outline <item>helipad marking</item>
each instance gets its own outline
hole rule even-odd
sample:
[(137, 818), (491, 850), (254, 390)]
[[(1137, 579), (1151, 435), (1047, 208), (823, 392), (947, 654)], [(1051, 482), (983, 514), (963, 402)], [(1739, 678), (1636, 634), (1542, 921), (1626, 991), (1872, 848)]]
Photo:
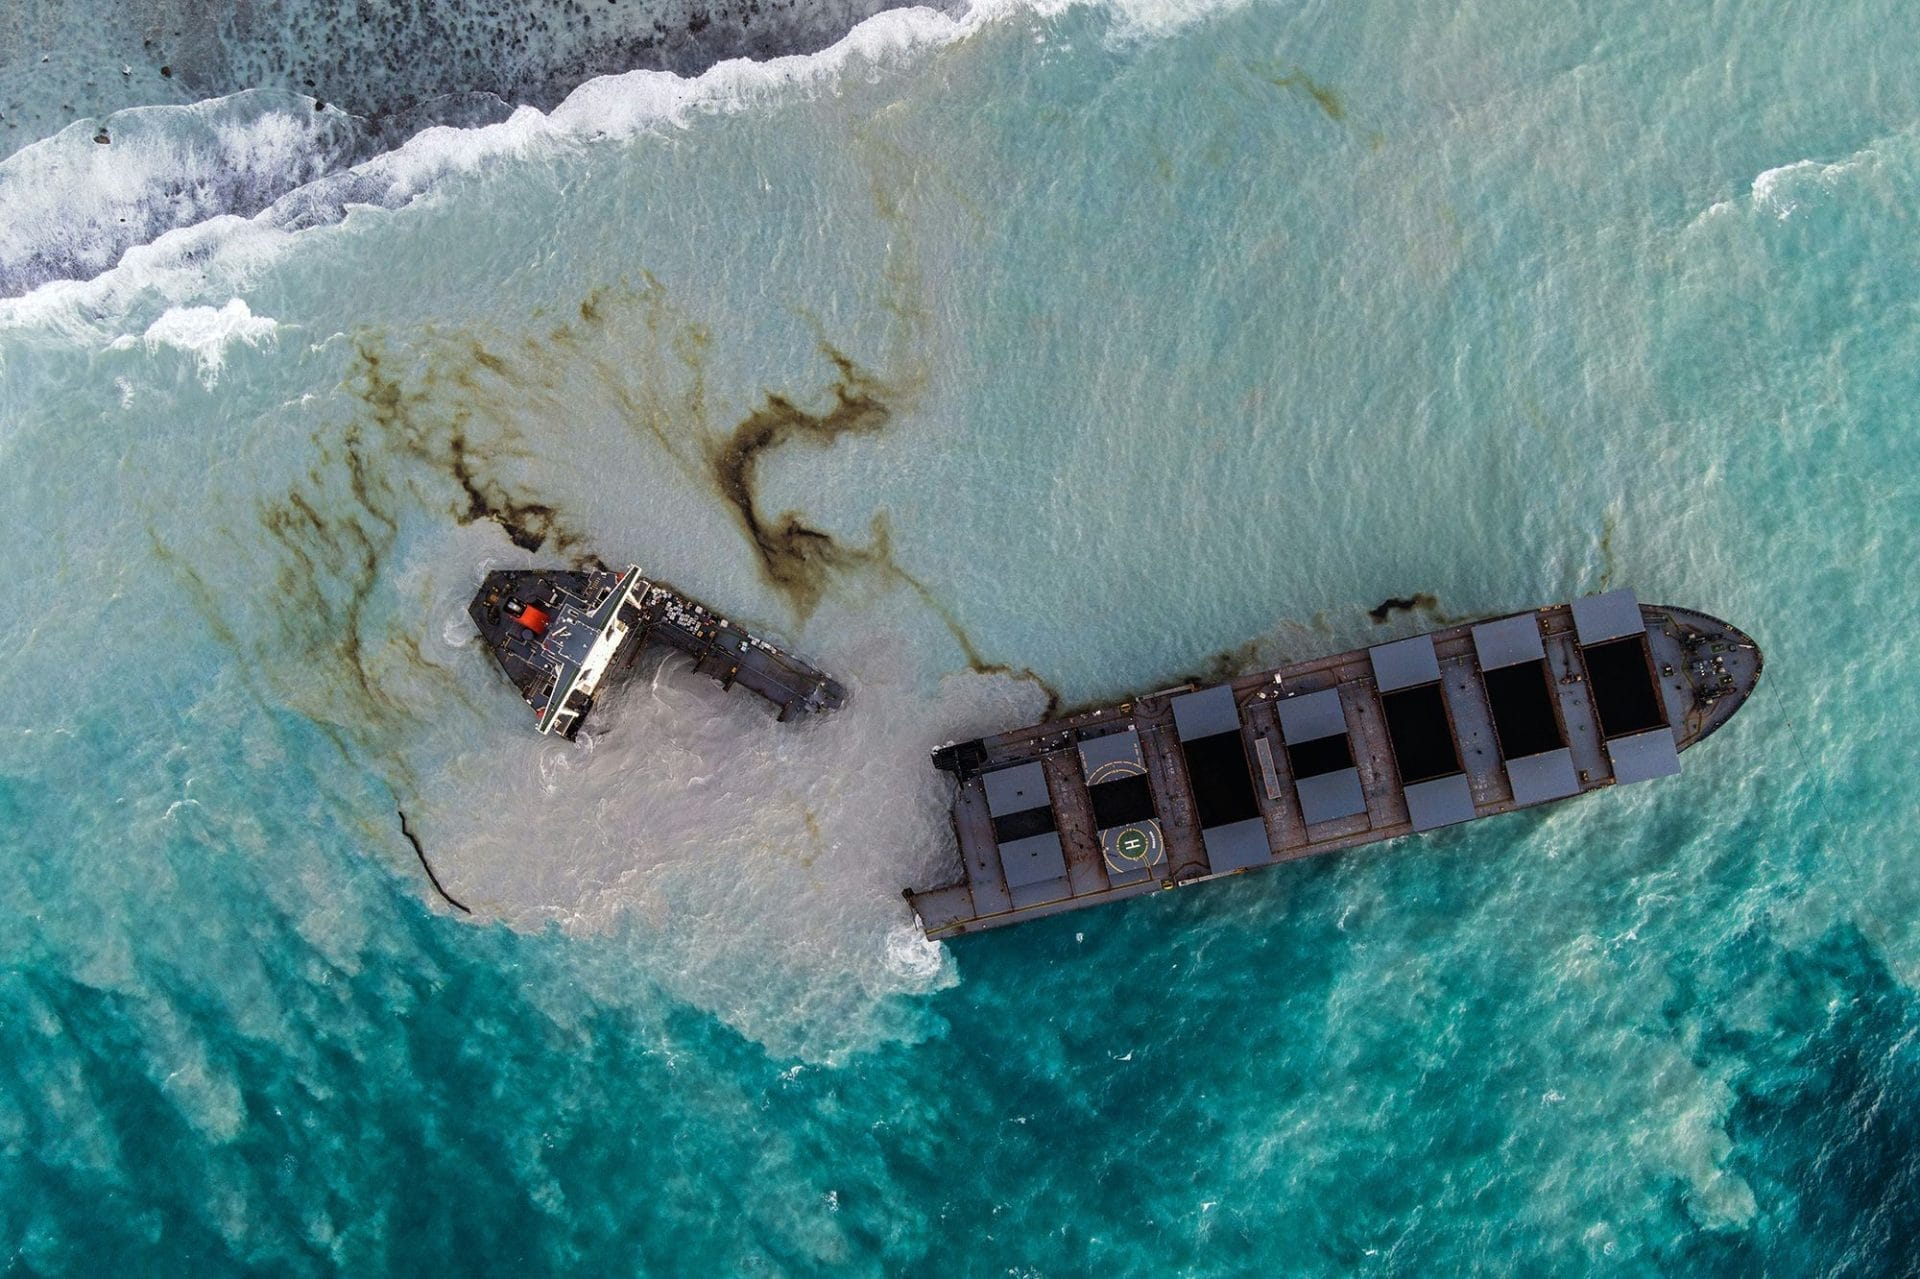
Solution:
[(1157, 825), (1149, 822), (1140, 825), (1124, 827), (1103, 832), (1101, 838), (1102, 849), (1108, 867), (1115, 873), (1130, 873), (1159, 864), (1165, 859)]

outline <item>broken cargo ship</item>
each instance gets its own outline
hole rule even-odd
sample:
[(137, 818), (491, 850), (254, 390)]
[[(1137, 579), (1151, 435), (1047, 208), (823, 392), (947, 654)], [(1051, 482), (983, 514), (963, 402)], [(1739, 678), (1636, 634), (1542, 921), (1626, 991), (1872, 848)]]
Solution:
[(801, 659), (760, 638), (671, 587), (645, 578), (637, 566), (621, 570), (498, 570), (488, 574), (468, 610), (486, 646), (535, 713), (537, 731), (575, 738), (608, 677), (632, 662), (648, 644), (660, 643), (691, 655), (696, 669), (727, 688), (742, 686), (774, 704), (782, 721), (840, 707), (847, 697), (842, 686)]
[(1762, 671), (1762, 654), (1749, 636), (1712, 617), (1684, 609), (1640, 604), (1628, 589), (1439, 631), (1244, 676), (1207, 688), (1183, 686), (1103, 709), (936, 750), (933, 763), (958, 781), (952, 812), (963, 874), (945, 886), (906, 894), (928, 938), (946, 938), (1439, 827), (1679, 772), (1679, 754), (1719, 729), (1750, 696)]

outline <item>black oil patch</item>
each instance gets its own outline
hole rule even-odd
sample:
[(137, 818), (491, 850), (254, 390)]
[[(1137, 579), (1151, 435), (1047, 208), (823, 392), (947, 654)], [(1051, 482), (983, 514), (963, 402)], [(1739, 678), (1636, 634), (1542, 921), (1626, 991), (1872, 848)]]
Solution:
[(383, 730), (418, 714), (422, 697), (466, 698), (471, 692), (419, 653), (418, 616), (401, 601), (381, 596), (395, 587), (390, 566), (403, 522), (439, 510), (454, 524), (495, 523), (517, 547), (589, 565), (585, 536), (548, 501), (511, 480), (513, 464), (531, 456), (519, 435), (490, 408), (490, 397), (512, 373), (507, 362), (478, 342), (429, 334), (414, 352), (402, 354), (377, 335), (360, 336), (342, 382), (357, 411), (312, 430), (310, 464), (280, 498), (256, 502), (258, 523), (272, 539), (274, 589), (268, 620), (279, 641), (259, 656), (288, 700), (315, 721), (335, 726), (379, 754)]
[[(1260, 667), (1280, 664), (1267, 656), (1270, 640), (1257, 636), (1240, 644), (1219, 650), (1207, 657), (1196, 667), (1153, 681), (1156, 688), (1175, 689), (1186, 686), (1201, 688), (1227, 682)], [(1089, 705), (1081, 709), (1094, 709)]]
[[(244, 687), (263, 713), (271, 713), (289, 693), (297, 703), (302, 700), (297, 689), (280, 689), (278, 698), (260, 684), (275, 670), (272, 653), (261, 655), (239, 638), (228, 622), (231, 595), (221, 595), (194, 565), (183, 560), (166, 545), (155, 530), (148, 530), (156, 560), (172, 571), (219, 643), (234, 653)], [(361, 756), (349, 739), (350, 727), (313, 714), (307, 720), (350, 766)], [(413, 849), (435, 890), (454, 907), (470, 915), (471, 909), (448, 892), (432, 868), (403, 808), (396, 806), (402, 834)], [(360, 647), (356, 641), (341, 651), (349, 655), (348, 663), (361, 699), (379, 697), (379, 684), (360, 658)], [(402, 760), (390, 758), (387, 762), (402, 783), (408, 780), (410, 771)], [(311, 504), (303, 501), (291, 504), (292, 512), (311, 511)], [(303, 518), (309, 528), (320, 522), (316, 512)], [(284, 568), (278, 585), (285, 587), (293, 570)], [(313, 603), (311, 595), (301, 603)]]
[(1604, 592), (1610, 589), (1615, 577), (1616, 564), (1613, 544), (1613, 540), (1617, 525), (1616, 517), (1611, 512), (1604, 517), (1599, 545), (1601, 568), (1598, 590)]
[[(808, 523), (792, 509), (768, 515), (760, 489), (762, 461), (774, 452), (796, 443), (828, 448), (843, 438), (877, 435), (895, 424), (895, 404), (910, 393), (861, 365), (832, 342), (822, 339), (817, 348), (835, 372), (824, 391), (827, 402), (819, 409), (804, 407), (787, 393), (764, 391), (760, 405), (722, 434), (706, 436), (702, 457), (704, 478), (735, 519), (755, 555), (763, 580), (786, 598), (797, 620), (804, 624), (841, 579), (864, 575), (908, 586), (937, 616), (956, 642), (970, 671), (1032, 682), (1047, 695), (1046, 719), (1057, 716), (1063, 702), (1058, 690), (1030, 668), (986, 659), (949, 608), (922, 581), (899, 564), (894, 555), (885, 511), (874, 515), (867, 544), (850, 543)], [(708, 332), (673, 313), (661, 284), (650, 276), (640, 291), (597, 291), (578, 308), (581, 324), (601, 325), (616, 302), (639, 301), (653, 341), (665, 345), (691, 379), (686, 405), (697, 424), (705, 410), (704, 358)], [(682, 437), (669, 436), (644, 417), (645, 428), (675, 459), (684, 462)], [(553, 333), (556, 340), (571, 340), (572, 325), (563, 325)]]
[(433, 887), (444, 900), (465, 914), (472, 914), (470, 907), (453, 897), (444, 887), (428, 860), (421, 842), (411, 827), (405, 809), (395, 807), (402, 835), (410, 845)]
[(1061, 693), (1044, 678), (1029, 667), (987, 660), (952, 610), (921, 580), (896, 562), (892, 555), (885, 517), (876, 517), (874, 526), (875, 546), (887, 571), (908, 588), (939, 618), (960, 650), (969, 670), (976, 674), (1004, 676), (1033, 684), (1046, 695), (1047, 700), (1042, 719), (1051, 720), (1073, 712), (1064, 709)]
[(1200, 685), (1207, 685), (1225, 682), (1256, 668), (1260, 661), (1265, 642), (1257, 638), (1215, 653), (1206, 660), (1199, 675), (1188, 677), (1187, 681)]
[(285, 608), (296, 611), (285, 623), (286, 637), (301, 649), (300, 658), (340, 669), (368, 706), (381, 706), (389, 702), (377, 679), (368, 668), (362, 626), (382, 555), (391, 545), (395, 527), (371, 508), (336, 515), (323, 514), (313, 495), (297, 490), (278, 503), (262, 505), (259, 522), (287, 553), (275, 581)]
[(1368, 611), (1368, 617), (1375, 624), (1385, 624), (1397, 613), (1407, 612), (1421, 614), (1443, 623), (1449, 620), (1441, 613), (1437, 597), (1428, 593), (1417, 593), (1411, 596), (1387, 598)]
[(765, 580), (786, 595), (802, 622), (812, 614), (828, 587), (832, 573), (875, 563), (875, 548), (843, 548), (830, 534), (805, 524), (793, 510), (772, 517), (763, 513), (757, 490), (762, 455), (798, 440), (826, 446), (845, 436), (876, 434), (892, 420), (884, 385), (836, 348), (823, 344), (821, 350), (839, 374), (828, 389), (833, 403), (818, 413), (801, 407), (784, 395), (767, 393), (762, 404), (723, 437), (709, 444), (707, 459), (713, 486), (735, 515), (756, 554)]
[[(708, 390), (711, 331), (643, 271), (636, 280), (601, 286), (557, 313), (534, 311), (532, 333), (516, 338), (428, 332), (400, 343), (380, 334), (359, 335), (341, 385), (358, 407), (351, 421), (314, 433), (315, 464), (285, 497), (261, 507), (260, 519), (282, 549), (279, 586), (299, 614), (330, 619), (324, 627), (305, 620), (296, 629), (305, 661), (345, 671), (356, 721), (405, 710), (380, 678), (384, 638), (368, 639), (371, 600), (406, 512), (441, 509), (456, 523), (493, 522), (516, 546), (578, 566), (601, 566), (583, 521), (567, 514), (563, 501), (513, 479), (539, 451), (518, 425), (578, 404), (624, 426), (645, 445), (644, 464), (666, 463), (715, 497), (737, 525), (762, 577), (803, 625), (828, 594), (905, 584), (937, 614), (972, 671), (1032, 682), (1046, 694), (1048, 718), (1061, 709), (1060, 693), (1030, 668), (986, 658), (946, 605), (894, 558), (885, 511), (876, 515), (865, 543), (844, 540), (792, 510), (771, 511), (763, 488), (768, 459), (789, 447), (829, 448), (842, 439), (873, 436), (892, 428), (923, 379), (908, 353), (904, 381), (884, 378), (822, 333), (816, 340), (826, 373), (817, 392), (763, 389), (755, 408), (728, 424), (717, 425)], [(914, 308), (899, 302), (903, 325), (915, 329)]]

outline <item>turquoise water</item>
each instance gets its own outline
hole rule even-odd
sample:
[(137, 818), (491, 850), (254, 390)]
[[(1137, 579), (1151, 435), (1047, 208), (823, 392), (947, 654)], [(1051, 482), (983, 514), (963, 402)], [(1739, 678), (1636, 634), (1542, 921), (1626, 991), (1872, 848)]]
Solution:
[[(881, 14), (823, 55), (591, 80), (550, 113), (427, 133), (347, 170), (323, 126), (248, 149), (267, 186), (151, 217), (125, 247), (99, 210), (146, 209), (173, 162), (226, 171), (166, 131), (275, 116), (255, 98), (173, 109), (108, 147), (18, 152), (0, 165), (5, 262), (78, 262), (0, 302), (0, 453), (9, 474), (0, 673), (16, 730), (2, 741), (0, 1243), (20, 1273), (1013, 1273), (1915, 1273), (1920, 1217), (1915, 697), (1920, 81), (1897, 7), (1633, 7), (1545, 16), (1528, 7), (1134, 4)], [(899, 889), (938, 880), (953, 856), (930, 745), (1208, 669), (1309, 655), (1618, 584), (1740, 624), (1769, 655), (1761, 695), (1672, 782), (936, 947), (918, 940)], [(673, 664), (645, 668), (575, 745), (542, 741), (471, 640), (463, 606), (486, 567), (533, 561), (486, 512), (537, 523), (553, 556), (628, 558), (794, 644), (853, 688), (847, 712), (788, 730)], [(824, 441), (801, 432), (760, 454), (750, 514), (716, 485), (714, 457), (770, 402), (824, 415), (850, 385), (886, 407), (877, 428)], [(398, 827), (402, 812), (471, 919), (438, 901)], [(1419, 593), (1434, 606), (1375, 625), (1369, 607)]]

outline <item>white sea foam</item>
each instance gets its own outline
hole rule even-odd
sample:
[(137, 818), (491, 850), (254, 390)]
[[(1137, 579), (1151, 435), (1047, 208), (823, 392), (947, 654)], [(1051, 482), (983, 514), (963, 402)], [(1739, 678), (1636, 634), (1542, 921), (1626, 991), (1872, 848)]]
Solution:
[(154, 243), (130, 247), (113, 268), (87, 281), (58, 280), (45, 284), (18, 298), (0, 299), (0, 332), (31, 329), (57, 341), (82, 346), (104, 346), (123, 336), (129, 327), (143, 328), (172, 306), (206, 305), (216, 296), (232, 297), (243, 293), (256, 275), (285, 252), (290, 234), (258, 219), (226, 214), (161, 235)]
[(1804, 160), (1764, 171), (1753, 179), (1750, 193), (1754, 206), (1781, 220), (1789, 218), (1803, 203), (1830, 190), (1835, 180), (1850, 170), (1853, 161), (1830, 164)]
[(442, 641), (448, 648), (464, 648), (471, 644), (474, 633), (474, 626), (464, 608), (448, 610), (444, 618), (441, 630)]
[(47, 281), (88, 278), (108, 268), (132, 246), (224, 213), (250, 214), (347, 162), (357, 141), (354, 123), (337, 111), (316, 111), (311, 99), (289, 93), (256, 90), (194, 104), (132, 108), (98, 121), (80, 122), (1, 161), (0, 167), (0, 293), (20, 293)]
[(1833, 200), (1839, 193), (1886, 178), (1888, 160), (1909, 161), (1920, 144), (1920, 135), (1910, 130), (1880, 137), (1841, 159), (1833, 161), (1804, 159), (1764, 169), (1751, 180), (1746, 201), (1724, 200), (1716, 202), (1693, 220), (1692, 227), (1700, 227), (1742, 206), (1781, 222)]
[(955, 979), (945, 949), (922, 938), (900, 894), (903, 886), (931, 884), (951, 857), (943, 778), (925, 765), (927, 741), (1035, 716), (1041, 699), (1034, 686), (998, 676), (953, 675), (929, 702), (908, 635), (883, 633), (850, 617), (840, 620), (853, 642), (830, 643), (828, 661), (854, 688), (848, 708), (800, 723), (782, 726), (747, 693), (725, 694), (673, 657), (619, 689), (598, 711), (593, 739), (570, 743), (506, 734), (435, 765), (436, 783), (415, 814), (443, 883), (480, 916), (531, 930), (554, 924), (579, 937), (604, 939), (676, 995), (707, 1009), (778, 1053), (830, 1059), (888, 1032), (876, 1020), (876, 1004), (892, 996), (936, 990)]
[[(505, 120), (481, 127), (429, 127), (392, 151), (341, 169), (354, 144), (351, 119), (298, 95), (253, 91), (183, 107), (137, 108), (109, 118), (112, 146), (95, 145), (91, 125), (77, 125), (0, 163), (0, 288), (33, 290), (0, 303), (0, 328), (50, 324), (71, 338), (108, 315), (142, 304), (200, 301), (208, 288), (237, 292), (266, 259), (276, 258), (301, 231), (339, 223), (356, 206), (399, 209), (448, 179), (505, 160), (683, 126), (699, 115), (749, 110), (833, 90), (844, 75), (904, 69), (928, 49), (948, 45), (995, 21), (1021, 16), (1045, 18), (1073, 6), (1074, 0), (979, 0), (954, 16), (924, 7), (887, 10), (860, 22), (835, 44), (815, 54), (722, 61), (694, 78), (647, 69), (585, 82), (549, 113), (523, 106)], [(1161, 35), (1244, 0), (1122, 0), (1113, 6), (1116, 37)]]
[[(345, 143), (324, 130), (295, 128), (296, 114), (262, 108), (264, 102), (291, 99), (313, 114), (310, 99), (258, 92), (182, 107), (141, 108), (109, 119), (125, 140), (99, 147), (88, 126), (77, 126), (0, 164), (0, 286), (38, 288), (0, 304), (0, 328), (48, 324), (74, 336), (102, 317), (157, 295), (176, 304), (201, 297), (210, 277), (231, 290), (302, 230), (338, 222), (355, 205), (397, 209), (453, 176), (552, 147), (582, 145), (685, 124), (697, 114), (745, 110), (800, 93), (827, 91), (852, 67), (899, 66), (923, 49), (952, 42), (990, 18), (998, 6), (977, 8), (958, 18), (927, 9), (892, 10), (870, 17), (829, 48), (816, 54), (721, 62), (695, 78), (650, 69), (599, 78), (582, 85), (550, 113), (523, 106), (502, 122), (475, 128), (437, 127), (424, 130), (394, 150), (341, 171), (332, 171)], [(274, 188), (284, 193), (258, 212), (261, 192)]]
[[(1243, 6), (1248, 0), (1113, 0), (1109, 7), (1115, 16), (1114, 36), (1118, 38), (1157, 38), (1171, 35), (1188, 26)], [(1044, 13), (1068, 7), (1065, 3), (1037, 8)]]
[[(274, 342), (279, 328), (274, 318), (254, 315), (245, 300), (234, 298), (221, 307), (191, 306), (168, 309), (147, 328), (139, 340), (150, 353), (168, 347), (194, 356), (202, 383), (211, 388), (217, 380), (229, 350), (237, 344), (256, 348)], [(132, 338), (117, 339), (115, 347), (132, 346)]]
[(904, 923), (888, 932), (886, 940), (886, 959), (888, 968), (897, 975), (917, 985), (924, 986), (938, 981), (947, 974), (951, 959), (943, 946), (928, 940), (923, 931), (914, 925)]

